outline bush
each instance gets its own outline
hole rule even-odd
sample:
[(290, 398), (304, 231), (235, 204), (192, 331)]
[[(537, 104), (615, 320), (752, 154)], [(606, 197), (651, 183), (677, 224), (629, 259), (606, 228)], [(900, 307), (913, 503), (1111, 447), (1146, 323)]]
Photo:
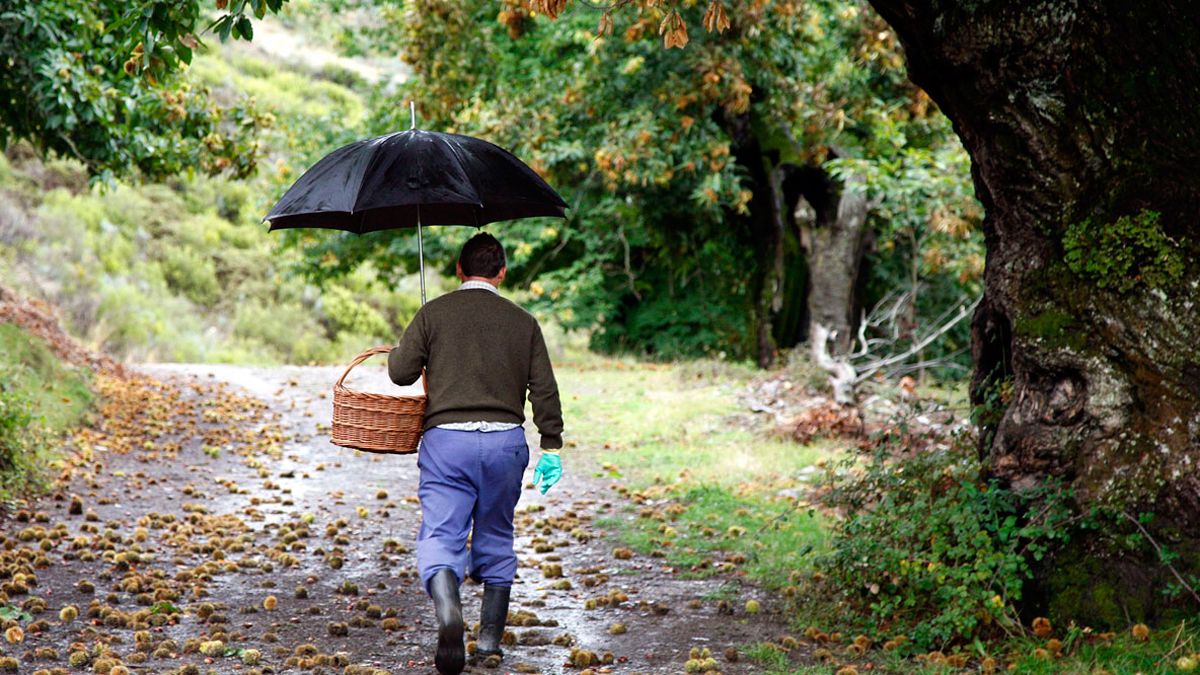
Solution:
[[(164, 286), (142, 279), (104, 277), (96, 290), (100, 299), (96, 312), (98, 321), (86, 329), (88, 338), (109, 353), (124, 355), (132, 360), (195, 362), (203, 360), (208, 345), (201, 320), (195, 314), (193, 306), (184, 299), (171, 295)], [(148, 277), (156, 265), (144, 265), (141, 272)]]
[(385, 340), (392, 338), (390, 327), (384, 317), (372, 306), (356, 298), (353, 292), (343, 286), (331, 285), (326, 288), (319, 305), (326, 324), (331, 328), (331, 333), (348, 332)]
[(1040, 559), (1056, 540), (1066, 540), (1070, 515), (1068, 492), (1052, 483), (1018, 493), (983, 478), (972, 443), (962, 437), (949, 444), (897, 454), (898, 438), (895, 434), (883, 437), (864, 463), (861, 458), (846, 459), (828, 478), (826, 504), (844, 512), (845, 516), (835, 527), (829, 553), (818, 560), (817, 590), (849, 609), (862, 628), (880, 635), (907, 635), (909, 648), (927, 650), (1009, 631), (1020, 625), (1015, 608), (1031, 575), (1029, 559)]
[(162, 269), (167, 283), (172, 290), (180, 293), (193, 302), (204, 307), (212, 307), (220, 297), (221, 289), (217, 277), (215, 264), (211, 256), (204, 256), (195, 249), (170, 247), (163, 252)]
[(331, 345), (310, 309), (293, 302), (267, 304), (254, 299), (249, 299), (236, 307), (233, 330), (236, 337), (249, 343), (257, 343), (273, 352), (274, 359), (289, 363), (302, 364), (329, 360)]

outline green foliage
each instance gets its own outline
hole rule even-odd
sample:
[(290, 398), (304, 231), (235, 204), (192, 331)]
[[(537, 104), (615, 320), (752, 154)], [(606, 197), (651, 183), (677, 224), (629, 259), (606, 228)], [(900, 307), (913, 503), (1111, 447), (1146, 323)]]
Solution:
[(772, 643), (763, 642), (749, 646), (743, 650), (745, 657), (767, 668), (770, 673), (788, 672), (787, 668), (790, 663), (788, 655)]
[(1154, 673), (1163, 675), (1196, 672), (1197, 648), (1200, 644), (1200, 633), (1192, 620), (1172, 625), (1164, 625), (1152, 631), (1146, 640), (1135, 638), (1128, 630), (1122, 631), (1108, 639), (1096, 639), (1093, 631), (1081, 626), (1071, 625), (1056, 633), (1063, 645), (1066, 658), (1046, 658), (1036, 651), (1046, 643), (1033, 637), (1013, 640), (1006, 645), (1013, 653), (1012, 667), (1015, 672), (1033, 675), (1093, 674), (1098, 672), (1121, 673)]
[(64, 365), (42, 342), (15, 325), (0, 323), (0, 496), (7, 497), (28, 487), (36, 487), (44, 484), (44, 470), (52, 454), (52, 439), (77, 425), (91, 407), (93, 396), (90, 390), (90, 372)]
[(361, 136), (366, 107), (356, 91), (314, 73), (299, 69), (284, 68), (238, 49), (228, 48), (218, 54), (198, 57), (188, 74), (189, 79), (223, 97), (243, 98), (257, 110), (262, 110), (263, 127), (258, 130), (259, 152), (267, 151), (279, 158), (275, 165), (276, 176), (259, 176), (259, 180), (274, 177), (271, 186), (281, 192), (295, 175), (329, 151)]
[(1165, 289), (1177, 284), (1182, 280), (1186, 267), (1183, 248), (1180, 243), (1168, 236), (1160, 223), (1160, 212), (1144, 210), (1133, 216), (1122, 216), (1112, 223), (1100, 223), (1088, 218), (1069, 226), (1063, 237), (1066, 263), (1074, 273), (1090, 281), (1102, 289), (1112, 289), (1119, 293), (1128, 292), (1140, 283), (1154, 289)]
[(415, 295), (396, 293), (378, 281), (357, 275), (319, 295), (301, 280), (282, 274), (290, 260), (279, 254), (255, 216), (257, 209), (243, 185), (219, 179), (178, 180), (174, 185), (146, 184), (73, 194), (63, 189), (23, 191), (16, 176), (37, 176), (39, 169), (36, 159), (19, 166), (13, 181), (0, 185), (0, 198), (14, 193), (31, 202), (30, 223), (0, 255), (0, 275), (19, 281), (31, 272), (42, 276), (48, 299), (61, 309), (72, 333), (120, 357), (171, 361), (296, 362), (302, 363), (339, 361), (370, 345), (394, 340), (415, 311)]
[[(399, 3), (381, 2), (374, 0), (290, 0), (287, 11), (280, 14), (280, 19), (287, 27), (304, 35), (312, 42), (333, 47), (337, 52), (348, 57), (395, 59), (394, 45), (389, 45), (376, 37), (384, 32), (382, 14), (393, 9)], [(342, 71), (326, 74), (328, 78), (349, 86), (352, 80), (343, 78), (353, 78), (358, 76)]]
[(899, 444), (885, 438), (868, 458), (851, 458), (842, 463), (844, 471), (831, 474), (826, 505), (843, 511), (846, 517), (834, 527), (830, 553), (816, 563), (825, 576), (817, 585), (826, 598), (853, 612), (850, 620), (877, 635), (907, 635), (914, 649), (927, 650), (1013, 632), (1020, 624), (1014, 609), (1031, 574), (1030, 560), (1039, 560), (1050, 548), (1068, 537), (1070, 519), (1069, 494), (1053, 481), (1021, 492), (1000, 487), (996, 481), (985, 479), (973, 448), (963, 440), (947, 448), (936, 447), (895, 454)]
[[(806, 568), (812, 558), (804, 553), (824, 548), (826, 519), (792, 497), (805, 489), (796, 476), (832, 450), (825, 446), (797, 447), (793, 441), (763, 438), (751, 429), (728, 423), (740, 408), (732, 393), (755, 372), (749, 368), (712, 360), (701, 360), (679, 365), (636, 365), (606, 357), (594, 357), (584, 366), (562, 365), (555, 370), (564, 386), (577, 394), (564, 398), (564, 416), (574, 421), (570, 438), (582, 449), (606, 447), (602, 459), (607, 462), (595, 475), (624, 489), (640, 491), (653, 514), (630, 508), (616, 510), (599, 523), (614, 530), (619, 541), (644, 555), (654, 555), (688, 575), (711, 576), (724, 569), (742, 572), (755, 584), (777, 589), (792, 584), (792, 573)], [(726, 590), (735, 591), (738, 583), (731, 579)]]
[(339, 286), (327, 288), (321, 300), (324, 312), (335, 329), (367, 335), (386, 336), (390, 328), (383, 316), (371, 306), (357, 299), (350, 290)]
[[(0, 72), (0, 146), (25, 139), (43, 151), (73, 157), (85, 163), (90, 173), (109, 179), (138, 171), (151, 177), (164, 177), (197, 168), (214, 173), (229, 170), (239, 177), (253, 172), (258, 148), (253, 138), (266, 121), (241, 103), (221, 109), (212, 103), (207, 89), (196, 89), (178, 75), (191, 61), (199, 42), (204, 3), (199, 0), (145, 0), (137, 3), (112, 0), (44, 0), (0, 7), (0, 58), (6, 65)], [(238, 0), (210, 26), (223, 39), (253, 37), (248, 11), (262, 19), (267, 11), (278, 12), (286, 0)]]
[[(724, 359), (730, 356), (744, 356), (746, 352), (747, 317), (744, 310), (729, 302), (714, 303), (708, 301), (705, 283), (693, 283), (670, 294), (650, 293), (640, 303), (631, 298), (614, 312), (617, 320), (603, 324), (605, 329), (592, 333), (591, 347), (605, 353), (623, 352), (640, 353), (652, 358), (671, 359), (682, 357), (704, 357)], [(587, 327), (606, 321), (604, 316), (588, 316), (588, 308), (581, 308), (581, 313), (567, 316), (571, 327)], [(549, 312), (556, 304), (544, 292), (536, 304)], [(665, 274), (653, 268), (643, 275), (643, 280), (651, 284)], [(547, 276), (546, 285), (565, 280), (555, 273)]]
[(161, 263), (163, 273), (169, 288), (178, 292), (196, 304), (206, 307), (212, 307), (218, 301), (221, 289), (217, 278), (215, 262), (195, 249), (168, 248)]

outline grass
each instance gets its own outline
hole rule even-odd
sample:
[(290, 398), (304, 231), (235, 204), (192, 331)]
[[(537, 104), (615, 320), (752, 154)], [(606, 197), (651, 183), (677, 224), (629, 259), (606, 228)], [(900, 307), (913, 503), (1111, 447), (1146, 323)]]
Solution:
[(1088, 639), (1077, 629), (1069, 630), (1064, 642), (1077, 645), (1076, 651), (1065, 659), (1050, 659), (1034, 655), (1034, 650), (1045, 646), (1043, 642), (1030, 639), (1015, 641), (1011, 645), (1020, 656), (1014, 660), (1017, 672), (1039, 675), (1091, 675), (1102, 670), (1111, 673), (1167, 673), (1200, 672), (1200, 666), (1179, 663), (1179, 659), (1188, 658), (1195, 662), (1200, 660), (1200, 627), (1184, 624), (1152, 631), (1146, 640), (1138, 640), (1128, 631), (1109, 640)]
[(0, 323), (0, 369), (7, 373), (5, 384), (27, 401), (50, 433), (60, 434), (78, 426), (92, 406), (93, 396), (90, 388), (91, 378), (90, 371), (63, 363), (45, 344), (15, 325)]
[(90, 390), (91, 372), (64, 364), (43, 343), (15, 325), (0, 323), (0, 499), (7, 500), (26, 489), (43, 486), (46, 468), (56, 455), (54, 440), (82, 422), (91, 408), (94, 397)]
[(714, 377), (691, 366), (636, 364), (615, 360), (606, 365), (558, 366), (568, 438), (601, 461), (619, 466), (623, 476), (641, 486), (670, 481), (698, 484), (716, 484), (729, 488), (772, 484), (831, 454), (829, 445), (799, 446), (788, 440), (762, 438), (757, 424), (736, 401), (737, 393), (752, 373), (731, 367)]
[[(1011, 672), (1027, 675), (1131, 675), (1137, 673), (1148, 675), (1168, 675), (1179, 673), (1200, 672), (1200, 667), (1193, 665), (1197, 658), (1196, 650), (1200, 647), (1200, 632), (1194, 627), (1178, 626), (1171, 630), (1153, 631), (1146, 641), (1138, 640), (1128, 633), (1104, 639), (1086, 635), (1078, 629), (1069, 630), (1064, 642), (1067, 656), (1051, 657), (1048, 652), (1035, 655), (1035, 650), (1045, 648), (1047, 641), (1031, 639), (1015, 639), (1000, 645), (994, 645), (990, 653), (1004, 664), (1011, 664)], [(965, 669), (939, 664), (931, 664), (882, 652), (869, 652), (859, 663), (858, 672), (864, 672), (863, 664), (870, 662), (872, 672), (895, 674), (936, 675), (978, 671), (974, 664)], [(790, 663), (788, 657), (768, 642), (745, 647), (743, 655), (759, 664), (768, 675), (832, 675), (840, 667), (826, 664), (797, 667)], [(981, 645), (970, 650), (975, 657), (981, 657)]]
[[(681, 365), (637, 364), (629, 361), (592, 359), (557, 367), (569, 440), (597, 464), (595, 475), (610, 480), (615, 489), (626, 490), (632, 501), (598, 522), (622, 545), (662, 559), (685, 575), (706, 576), (737, 569), (752, 581), (772, 588), (791, 585), (793, 572), (805, 566), (805, 553), (822, 548), (826, 533), (820, 517), (799, 497), (803, 490), (800, 470), (838, 452), (832, 443), (800, 447), (791, 441), (764, 437), (736, 400), (736, 394), (754, 372), (746, 368), (712, 361)], [(649, 505), (667, 499), (669, 505)]]

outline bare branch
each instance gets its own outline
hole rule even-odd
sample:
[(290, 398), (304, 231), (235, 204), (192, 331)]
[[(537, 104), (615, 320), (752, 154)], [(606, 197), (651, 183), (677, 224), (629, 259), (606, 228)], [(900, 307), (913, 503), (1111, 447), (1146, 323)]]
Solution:
[(968, 305), (962, 306), (957, 314), (925, 336), (916, 341), (907, 349), (903, 352), (873, 361), (858, 367), (858, 374), (854, 380), (856, 384), (870, 377), (880, 370), (895, 364), (901, 363), (918, 354), (964, 319), (972, 314), (982, 298), (982, 296)]

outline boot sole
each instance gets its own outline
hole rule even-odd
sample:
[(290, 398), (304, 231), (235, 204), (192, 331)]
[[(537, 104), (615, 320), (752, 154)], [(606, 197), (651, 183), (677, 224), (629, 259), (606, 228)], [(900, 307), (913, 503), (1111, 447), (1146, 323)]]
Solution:
[(465, 650), (463, 641), (464, 625), (461, 620), (448, 623), (439, 630), (435, 664), (438, 672), (444, 675), (459, 675), (465, 669)]

